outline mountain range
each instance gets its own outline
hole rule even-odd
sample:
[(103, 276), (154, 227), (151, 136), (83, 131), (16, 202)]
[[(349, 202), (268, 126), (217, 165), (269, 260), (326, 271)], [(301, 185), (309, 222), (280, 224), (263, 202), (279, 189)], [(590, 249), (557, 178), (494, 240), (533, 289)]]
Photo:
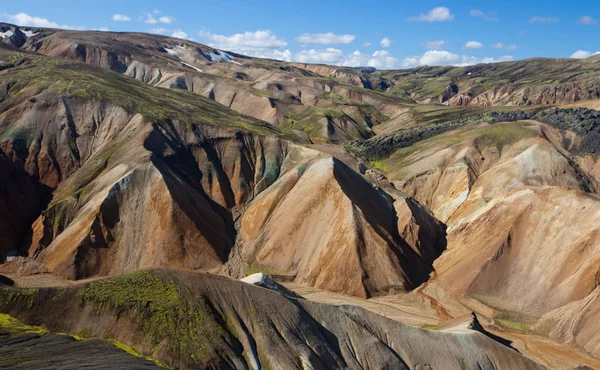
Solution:
[[(103, 355), (130, 368), (243, 368), (568, 369), (600, 368), (600, 230), (599, 165), (600, 145), (600, 59), (535, 59), (460, 67), (424, 67), (393, 71), (305, 64), (253, 58), (180, 39), (147, 34), (60, 30), (0, 24), (0, 253), (4, 287), (0, 291), (0, 351), (11, 355), (0, 366), (52, 368), (103, 368)], [(54, 346), (65, 349), (47, 358), (21, 349)]]

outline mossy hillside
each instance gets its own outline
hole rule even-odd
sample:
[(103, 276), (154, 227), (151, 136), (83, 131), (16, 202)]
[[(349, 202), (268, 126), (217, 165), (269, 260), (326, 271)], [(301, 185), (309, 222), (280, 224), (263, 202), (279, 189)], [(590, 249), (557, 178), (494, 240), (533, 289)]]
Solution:
[(23, 324), (21, 321), (7, 314), (0, 313), (0, 335), (5, 334), (12, 335), (28, 333), (33, 333), (41, 335), (49, 332), (42, 327)]
[(482, 150), (488, 147), (497, 147), (500, 151), (504, 147), (520, 140), (538, 135), (537, 129), (526, 122), (518, 121), (516, 122), (499, 123), (483, 126), (473, 124), (463, 127), (458, 128), (453, 131), (439, 135), (417, 142), (412, 145), (398, 149), (392, 155), (386, 158), (368, 161), (372, 166), (387, 173), (394, 180), (402, 180), (407, 174), (402, 169), (414, 161), (417, 154), (432, 150), (438, 151), (471, 140)]
[(525, 332), (529, 331), (530, 326), (534, 324), (538, 318), (538, 317), (522, 312), (518, 311), (513, 308), (506, 305), (500, 297), (479, 293), (474, 293), (469, 296), (491, 308), (496, 312), (495, 316), (493, 318), (493, 322), (498, 325), (507, 330)]
[(39, 290), (40, 289), (34, 288), (26, 288), (22, 289), (8, 288), (2, 288), (0, 291), (0, 303), (6, 305), (13, 304), (18, 304), (30, 309), (34, 307)]
[(256, 262), (252, 262), (244, 271), (244, 275), (249, 276), (258, 273), (262, 273), (266, 275), (276, 276), (281, 274), (276, 271), (270, 268), (263, 266), (262, 266)]
[(498, 324), (500, 326), (505, 329), (521, 332), (527, 332), (530, 330), (530, 326), (520, 322), (514, 321), (507, 319), (497, 318), (499, 319), (494, 319), (494, 323)]
[[(11, 336), (16, 335), (30, 333), (41, 335), (49, 334), (49, 331), (39, 326), (28, 325), (23, 323), (19, 320), (7, 314), (0, 313), (0, 336), (7, 335)], [(131, 355), (138, 357), (142, 357), (155, 363), (160, 366), (167, 368), (167, 366), (152, 358), (144, 356), (139, 352), (126, 344), (110, 338), (104, 338), (112, 343), (116, 347)], [(89, 339), (84, 336), (73, 335), (72, 337), (78, 340), (84, 340)], [(61, 335), (70, 335), (59, 333), (55, 333)]]
[(360, 157), (372, 161), (386, 158), (399, 149), (407, 147), (424, 140), (467, 125), (476, 123), (485, 122), (492, 123), (509, 121), (507, 122), (529, 119), (533, 115), (522, 111), (510, 111), (506, 112), (498, 111), (491, 111), (493, 112), (480, 113), (455, 120), (439, 122), (435, 122), (420, 126), (414, 127), (391, 134), (375, 137), (371, 139), (362, 141), (355, 140), (344, 144), (344, 148)]
[(392, 87), (391, 94), (395, 96), (405, 96), (407, 91), (419, 97), (434, 99), (442, 95), (447, 87), (449, 86), (453, 79), (449, 77), (431, 77), (429, 78), (407, 78), (399, 81)]
[[(183, 363), (198, 364), (214, 358), (214, 350), (223, 346), (222, 342), (233, 338), (221, 324), (213, 307), (205, 297), (195, 295), (165, 272), (155, 271), (138, 271), (132, 273), (101, 280), (80, 286), (63, 288), (27, 289), (8, 288), (0, 289), (0, 312), (8, 312), (20, 318), (30, 318), (56, 331), (64, 331), (63, 327), (71, 325), (59, 320), (55, 326), (51, 315), (78, 315), (87, 307), (114, 316), (117, 321), (122, 317), (127, 317), (126, 321), (133, 319), (137, 324), (137, 330), (140, 334), (136, 343), (127, 343), (129, 345), (146, 347), (145, 354), (153, 351), (147, 347), (165, 349), (169, 351), (168, 358), (181, 359)], [(98, 333), (91, 322), (90, 328), (74, 333), (83, 338), (101, 337), (105, 339), (118, 339), (110, 333)]]
[(118, 316), (125, 314), (136, 316), (141, 332), (156, 345), (167, 339), (170, 350), (177, 356), (188, 357), (194, 361), (198, 361), (208, 355), (209, 348), (220, 336), (225, 336), (227, 332), (213, 317), (214, 313), (209, 303), (204, 300), (193, 300), (189, 291), (182, 291), (171, 278), (144, 271), (140, 271), (92, 283), (80, 291), (82, 305), (91, 304), (97, 310), (109, 312)]
[[(344, 113), (343, 108), (347, 105), (335, 106), (328, 107), (312, 106), (303, 107), (301, 111), (290, 110), (285, 113), (286, 119), (279, 127), (283, 133), (288, 133), (294, 130), (299, 130), (308, 134), (312, 140), (328, 141), (331, 139), (324, 134), (328, 131), (323, 127), (323, 118), (336, 122), (340, 120), (347, 120), (353, 124), (348, 128), (347, 135), (349, 140), (359, 138), (365, 139), (372, 135), (368, 128), (383, 122), (389, 118), (370, 105), (357, 105), (358, 111), (348, 114)], [(352, 103), (346, 106), (354, 106)]]
[(103, 338), (109, 341), (116, 347), (124, 351), (129, 354), (134, 356), (143, 358), (147, 360), (151, 361), (157, 365), (163, 367), (163, 368), (172, 369), (172, 368), (165, 364), (159, 361), (158, 360), (148, 356), (145, 356), (134, 348), (124, 343), (117, 340), (108, 338)]
[[(209, 99), (184, 90), (157, 88), (120, 74), (100, 69), (80, 62), (56, 59), (28, 54), (25, 62), (8, 70), (0, 77), (0, 81), (13, 83), (7, 99), (0, 104), (0, 110), (5, 111), (9, 108), (41, 92), (50, 97), (68, 97), (85, 101), (97, 101), (110, 103), (121, 107), (133, 114), (140, 113), (147, 119), (154, 122), (169, 120), (178, 121), (188, 124), (207, 124), (241, 129), (261, 135), (280, 135), (278, 130), (260, 121), (240, 115)], [(11, 52), (1, 51), (3, 55)]]

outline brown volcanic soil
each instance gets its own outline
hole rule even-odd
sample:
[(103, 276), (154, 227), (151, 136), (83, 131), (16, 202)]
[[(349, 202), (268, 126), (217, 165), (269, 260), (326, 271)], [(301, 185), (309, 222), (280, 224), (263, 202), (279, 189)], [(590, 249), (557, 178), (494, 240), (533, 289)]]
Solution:
[[(408, 291), (426, 281), (433, 261), (443, 250), (444, 227), (415, 203), (398, 194), (391, 196), (335, 159), (285, 140), (284, 134), (266, 123), (242, 116), (209, 100), (193, 95), (152, 87), (116, 74), (74, 62), (64, 62), (33, 55), (15, 55), (24, 62), (3, 72), (2, 78), (10, 84), (18, 83), (21, 93), (10, 96), (2, 103), (6, 109), (0, 115), (0, 147), (14, 170), (24, 172), (24, 178), (54, 190), (52, 200), (40, 215), (41, 206), (32, 207), (27, 226), (11, 243), (54, 274), (72, 280), (98, 276), (110, 276), (147, 267), (160, 266), (225, 272), (238, 278), (253, 270), (272, 271), (293, 280), (362, 297)], [(10, 186), (2, 196), (14, 200), (23, 188)], [(66, 81), (76, 73), (82, 79)], [(6, 52), (6, 58), (15, 57), (14, 52)], [(373, 201), (364, 201), (366, 193)], [(308, 245), (315, 250), (301, 248)]]
[(563, 135), (578, 140), (572, 133), (556, 131), (533, 121), (487, 126), (471, 126), (432, 138), (397, 152), (379, 165), (399, 188), (415, 197), (447, 225), (447, 249), (434, 263), (436, 274), (419, 292), (435, 298), (446, 307), (456, 300), (493, 320), (493, 324), (506, 329), (548, 335), (556, 341), (571, 345), (598, 359), (597, 313), (595, 307), (598, 283), (600, 250), (597, 242), (598, 226), (598, 197), (581, 189), (596, 191), (595, 179), (583, 171), (569, 152), (563, 146)]

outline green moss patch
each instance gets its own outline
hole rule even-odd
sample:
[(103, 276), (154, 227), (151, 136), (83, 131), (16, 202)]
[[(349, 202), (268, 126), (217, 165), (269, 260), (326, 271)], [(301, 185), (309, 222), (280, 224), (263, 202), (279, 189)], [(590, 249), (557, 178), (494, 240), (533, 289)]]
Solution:
[(27, 325), (23, 323), (17, 319), (7, 314), (0, 313), (0, 334), (5, 333), (11, 335), (27, 333), (33, 333), (43, 335), (49, 332), (43, 328), (36, 326)]
[(190, 291), (181, 291), (171, 278), (143, 271), (139, 271), (117, 277), (92, 283), (80, 291), (81, 300), (84, 305), (91, 304), (97, 310), (105, 311), (118, 316), (126, 314), (136, 317), (141, 331), (145, 336), (151, 339), (153, 345), (157, 345), (166, 340), (171, 351), (177, 355), (187, 356), (195, 361), (206, 356), (212, 343), (228, 332), (213, 318), (214, 312), (209, 303), (203, 299), (192, 299)]

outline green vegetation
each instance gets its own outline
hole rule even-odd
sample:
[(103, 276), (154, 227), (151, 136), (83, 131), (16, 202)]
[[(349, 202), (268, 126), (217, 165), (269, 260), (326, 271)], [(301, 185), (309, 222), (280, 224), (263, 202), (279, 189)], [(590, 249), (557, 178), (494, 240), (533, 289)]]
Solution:
[(23, 323), (17, 319), (7, 314), (0, 313), (0, 334), (4, 333), (8, 333), (10, 335), (20, 334), (27, 333), (33, 333), (42, 335), (49, 332), (43, 328), (36, 326), (27, 325)]
[(82, 305), (91, 304), (97, 310), (105, 311), (118, 316), (126, 314), (136, 317), (141, 332), (156, 345), (166, 339), (172, 352), (180, 356), (187, 356), (195, 362), (207, 355), (208, 347), (219, 338), (226, 335), (227, 331), (213, 318), (214, 313), (210, 304), (202, 299), (192, 299), (191, 292), (178, 289), (174, 281), (168, 277), (143, 271), (139, 271), (113, 278), (97, 281), (82, 289), (80, 293)]
[(256, 262), (254, 262), (251, 264), (245, 269), (244, 274), (247, 276), (258, 273), (262, 273), (266, 275), (268, 275), (275, 276), (279, 274), (274, 270), (261, 266)]
[(494, 319), (494, 323), (498, 324), (502, 327), (508, 329), (522, 332), (526, 332), (529, 331), (529, 326), (525, 325), (525, 324), (507, 319), (503, 319), (497, 318), (499, 319)]
[(387, 157), (398, 149), (408, 147), (414, 144), (443, 133), (449, 131), (474, 123), (486, 122), (491, 123), (529, 119), (531, 115), (522, 111), (513, 111), (503, 112), (491, 111), (493, 112), (480, 113), (453, 121), (437, 122), (411, 128), (391, 134), (378, 137), (363, 141), (351, 141), (344, 144), (344, 148), (348, 151), (352, 152), (361, 157), (371, 161), (379, 160)]
[(495, 124), (488, 127), (484, 127), (469, 131), (463, 134), (465, 136), (471, 136), (476, 137), (475, 142), (478, 147), (482, 149), (487, 147), (494, 146), (500, 150), (505, 146), (513, 143), (524, 138), (533, 137), (537, 135), (536, 130), (531, 130), (526, 123), (517, 121), (507, 123)]
[(18, 303), (22, 303), (29, 310), (33, 308), (35, 304), (39, 289), (35, 288), (25, 288), (17, 289), (10, 287), (12, 288), (4, 288), (0, 289), (0, 303), (9, 304)]
[(172, 368), (151, 357), (147, 356), (145, 356), (136, 350), (132, 347), (124, 343), (114, 339), (108, 339), (114, 346), (124, 351), (129, 354), (137, 357), (141, 357), (147, 360), (151, 361), (157, 365), (163, 367), (163, 368), (172, 369)]
[(406, 95), (406, 91), (409, 91), (419, 97), (426, 98), (435, 99), (442, 95), (446, 89), (452, 82), (452, 78), (448, 77), (428, 77), (424, 78), (408, 78), (400, 80), (392, 87), (391, 95), (400, 96)]
[(536, 317), (517, 311), (509, 307), (498, 297), (488, 295), (479, 293), (470, 294), (471, 297), (475, 299), (496, 311), (496, 317), (494, 317), (494, 322), (504, 328), (510, 330), (525, 332), (530, 330), (528, 324), (532, 324), (536, 321)]

